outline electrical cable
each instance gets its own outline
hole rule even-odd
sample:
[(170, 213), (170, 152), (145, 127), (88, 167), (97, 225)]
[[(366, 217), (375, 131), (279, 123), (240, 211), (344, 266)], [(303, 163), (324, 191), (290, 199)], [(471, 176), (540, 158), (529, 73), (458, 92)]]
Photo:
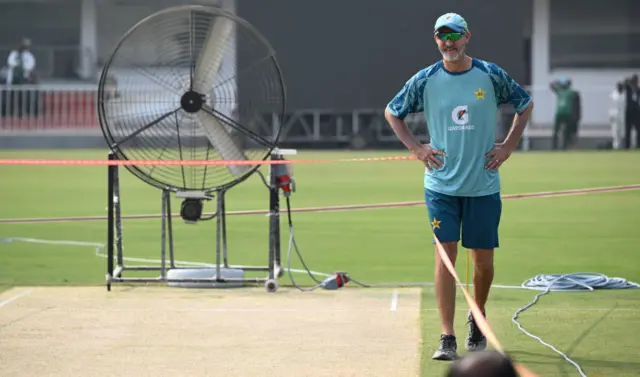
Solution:
[[(285, 196), (286, 200), (287, 214), (289, 230), (290, 233), (288, 250), (287, 255), (287, 269), (289, 277), (294, 287), (301, 291), (312, 291), (317, 289), (322, 286), (322, 282), (315, 277), (307, 266), (301, 254), (295, 241), (293, 224), (291, 214), (291, 209), (290, 200), (289, 196)], [(296, 252), (304, 269), (316, 284), (310, 288), (305, 288), (298, 285), (295, 281), (291, 272), (291, 254), (292, 248)]]
[(576, 362), (572, 360), (565, 354), (552, 345), (546, 342), (539, 337), (528, 332), (517, 320), (518, 316), (523, 312), (537, 303), (540, 297), (551, 292), (592, 292), (598, 289), (636, 289), (640, 288), (639, 284), (620, 278), (611, 278), (599, 273), (572, 273), (568, 274), (537, 275), (522, 284), (522, 288), (533, 290), (541, 290), (530, 303), (519, 309), (515, 312), (512, 318), (512, 322), (516, 324), (520, 331), (557, 353), (577, 369), (582, 377), (587, 377), (581, 367)]
[[(289, 230), (289, 244), (287, 252), (287, 269), (289, 272), (289, 277), (292, 283), (293, 287), (301, 291), (312, 291), (322, 287), (323, 281), (318, 280), (315, 276), (320, 273), (313, 273), (307, 266), (300, 252), (295, 240), (294, 227), (292, 220), (292, 213), (289, 195), (285, 196), (287, 211), (287, 215)], [(296, 283), (291, 274), (291, 255), (292, 251), (295, 251), (304, 269), (311, 278), (317, 285), (307, 288), (302, 287)], [(348, 279), (355, 284), (365, 288), (384, 287), (396, 288), (411, 287), (431, 286), (434, 284), (430, 282), (407, 282), (385, 283), (369, 284), (358, 281), (349, 276)], [(332, 275), (323, 274), (321, 275), (327, 279), (325, 281), (330, 279)]]

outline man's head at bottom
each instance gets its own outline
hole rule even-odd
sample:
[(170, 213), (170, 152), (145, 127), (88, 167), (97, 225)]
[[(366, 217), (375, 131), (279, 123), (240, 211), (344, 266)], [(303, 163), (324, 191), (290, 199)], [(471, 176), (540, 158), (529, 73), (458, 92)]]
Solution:
[(484, 350), (486, 351), (471, 352), (463, 356), (452, 363), (450, 368), (445, 377), (518, 377), (513, 361), (507, 356), (499, 352), (491, 350)]

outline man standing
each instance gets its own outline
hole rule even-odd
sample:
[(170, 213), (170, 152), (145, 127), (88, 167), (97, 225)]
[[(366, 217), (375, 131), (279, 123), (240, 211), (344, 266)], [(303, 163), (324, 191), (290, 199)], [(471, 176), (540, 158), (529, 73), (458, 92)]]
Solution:
[(636, 139), (636, 148), (640, 148), (640, 87), (638, 79), (638, 75), (634, 74), (627, 83), (626, 90), (626, 102), (624, 148), (629, 149), (632, 145), (631, 139), (632, 137), (632, 131), (635, 127), (636, 133), (635, 135)]
[(32, 77), (36, 62), (34, 57), (29, 48), (31, 44), (30, 39), (24, 38), (20, 46), (15, 50), (11, 51), (11, 52), (7, 59), (8, 70), (7, 77), (7, 85), (17, 85), (30, 83), (32, 81)]
[(553, 136), (552, 149), (557, 149), (558, 143), (558, 138), (562, 129), (562, 150), (573, 144), (578, 131), (578, 126), (581, 116), (581, 103), (579, 93), (572, 88), (572, 84), (570, 78), (563, 78), (557, 82), (553, 82), (550, 86), (552, 90), (556, 95), (557, 100)]
[[(467, 56), (465, 50), (472, 36), (466, 22), (459, 14), (447, 13), (436, 19), (434, 38), (443, 59), (414, 74), (389, 103), (385, 111), (385, 117), (397, 136), (414, 155), (425, 164), (424, 189), (426, 204), (432, 229), (442, 244), (452, 262), (456, 261), (458, 240), (462, 239), (462, 246), (472, 250), (474, 266), (473, 280), (475, 301), (484, 313), (494, 272), (493, 260), (494, 248), (498, 248), (498, 227), (501, 215), (500, 179), (498, 169), (517, 147), (532, 109), (531, 96), (501, 68), (492, 63)], [(454, 319), (456, 288), (455, 281), (436, 251), (435, 286), (441, 324), (440, 346), (432, 357), (439, 360), (454, 360), (457, 356), (457, 343), (453, 325)], [(505, 141), (494, 145), (498, 106), (505, 103), (513, 104), (517, 114)], [(430, 136), (430, 145), (421, 145), (403, 120), (408, 114), (424, 112)], [(470, 350), (483, 350), (486, 346), (486, 340), (469, 312), (468, 316), (469, 330), (465, 346)]]
[(616, 85), (616, 89), (610, 94), (611, 106), (609, 113), (610, 117), (612, 134), (612, 148), (616, 150), (621, 149), (624, 136), (626, 104), (626, 97), (625, 88), (626, 82), (618, 82)]

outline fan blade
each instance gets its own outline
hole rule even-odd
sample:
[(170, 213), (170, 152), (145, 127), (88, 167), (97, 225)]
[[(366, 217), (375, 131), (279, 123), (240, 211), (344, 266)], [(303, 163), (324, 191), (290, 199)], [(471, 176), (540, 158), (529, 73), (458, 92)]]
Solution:
[[(216, 150), (224, 160), (247, 160), (247, 158), (244, 154), (235, 144), (223, 124), (222, 124), (215, 118), (204, 112), (198, 112), (196, 115), (207, 137)], [(245, 165), (226, 165), (232, 176), (237, 177), (243, 174), (252, 167), (251, 166)]]
[(225, 42), (229, 37), (233, 25), (231, 21), (223, 17), (217, 17), (209, 31), (202, 49), (198, 57), (196, 64), (194, 82), (194, 90), (199, 93), (206, 94), (211, 91), (216, 78), (223, 58)]
[[(231, 21), (223, 17), (217, 17), (207, 36), (202, 49), (198, 57), (196, 64), (194, 80), (194, 90), (199, 93), (206, 94), (213, 90), (213, 86), (222, 62), (225, 43), (229, 36), (233, 25)], [(206, 135), (210, 142), (223, 159), (228, 160), (245, 160), (247, 159), (243, 152), (234, 144), (226, 128), (216, 119), (202, 112), (198, 112), (197, 116), (203, 128)], [(235, 178), (247, 171), (251, 167), (244, 165), (226, 166)]]

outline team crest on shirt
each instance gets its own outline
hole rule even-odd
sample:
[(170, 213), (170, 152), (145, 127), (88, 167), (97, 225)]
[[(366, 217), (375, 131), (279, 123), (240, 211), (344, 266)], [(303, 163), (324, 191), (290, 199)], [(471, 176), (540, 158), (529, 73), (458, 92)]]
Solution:
[(475, 96), (476, 96), (476, 100), (480, 99), (484, 100), (486, 92), (481, 89), (483, 88), (479, 88), (478, 91), (474, 92)]
[(454, 108), (451, 114), (453, 122), (456, 123), (456, 126), (449, 126), (447, 131), (455, 131), (470, 130), (474, 129), (474, 125), (469, 125), (469, 114), (468, 105), (462, 105)]

